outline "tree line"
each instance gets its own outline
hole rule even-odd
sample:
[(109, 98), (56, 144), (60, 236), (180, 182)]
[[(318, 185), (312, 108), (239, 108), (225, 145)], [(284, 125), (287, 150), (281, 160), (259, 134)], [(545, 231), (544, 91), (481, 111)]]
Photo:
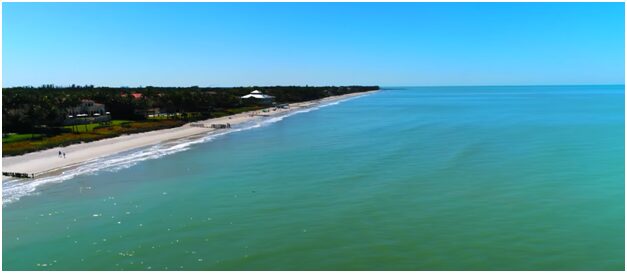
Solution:
[[(195, 113), (204, 118), (211, 117), (212, 112), (254, 105), (254, 101), (241, 100), (240, 97), (249, 93), (254, 90), (259, 90), (275, 97), (275, 101), (279, 103), (288, 103), (313, 100), (335, 95), (340, 95), (357, 92), (362, 92), (379, 89), (379, 86), (330, 86), (314, 87), (306, 86), (232, 87), (228, 88), (210, 87), (154, 87), (150, 86), (130, 88), (124, 87), (96, 87), (92, 85), (80, 86), (75, 85), (64, 87), (49, 85), (45, 85), (38, 87), (19, 87), (3, 88), (3, 103), (2, 107), (3, 115), (3, 132), (31, 132), (39, 130), (49, 130), (56, 126), (60, 126), (67, 115), (67, 109), (79, 105), (82, 99), (88, 99), (105, 105), (106, 111), (110, 112), (113, 119), (140, 120), (147, 118), (143, 113), (150, 109), (159, 108), (161, 112), (170, 113)], [(135, 93), (141, 94), (140, 99), (130, 95)]]

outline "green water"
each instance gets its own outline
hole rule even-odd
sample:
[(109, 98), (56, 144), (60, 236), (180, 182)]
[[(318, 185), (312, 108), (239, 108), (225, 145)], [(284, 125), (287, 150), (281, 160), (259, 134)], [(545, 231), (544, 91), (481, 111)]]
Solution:
[(3, 269), (102, 270), (411, 270), (624, 270), (624, 245), (624, 86), (556, 86), (552, 87), (486, 87), (388, 88), (378, 93), (277, 120), (264, 120), (263, 126), (219, 136), (190, 146), (182, 142), (124, 154), (84, 168), (81, 174), (24, 185), (3, 181)]

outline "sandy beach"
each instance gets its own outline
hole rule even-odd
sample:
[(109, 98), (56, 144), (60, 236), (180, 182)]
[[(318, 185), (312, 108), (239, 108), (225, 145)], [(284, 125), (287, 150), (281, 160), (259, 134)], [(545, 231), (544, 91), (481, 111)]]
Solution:
[[(318, 100), (288, 104), (290, 109), (281, 109), (267, 108), (267, 113), (261, 110), (246, 112), (234, 115), (200, 121), (186, 124), (180, 127), (121, 136), (92, 142), (76, 144), (64, 147), (54, 148), (12, 157), (3, 157), (2, 162), (3, 172), (16, 172), (32, 174), (39, 176), (52, 172), (72, 167), (94, 159), (119, 153), (134, 149), (197, 135), (206, 134), (213, 131), (230, 129), (212, 129), (210, 124), (224, 124), (228, 123), (232, 126), (251, 121), (263, 117), (276, 116), (322, 104), (367, 94), (378, 91), (369, 91), (325, 98)], [(66, 158), (59, 158), (58, 151), (62, 151), (66, 154)]]

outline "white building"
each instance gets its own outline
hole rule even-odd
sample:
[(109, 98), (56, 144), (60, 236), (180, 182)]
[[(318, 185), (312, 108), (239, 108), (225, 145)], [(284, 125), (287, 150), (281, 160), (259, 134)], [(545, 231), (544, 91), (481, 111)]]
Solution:
[(264, 94), (257, 90), (253, 90), (250, 94), (240, 97), (243, 99), (253, 99), (262, 103), (272, 103), (274, 99), (274, 97), (269, 95)]
[(83, 99), (80, 104), (74, 107), (68, 108), (67, 111), (68, 115), (79, 116), (96, 116), (105, 115), (106, 113), (104, 104), (96, 103), (92, 100)]
[(111, 120), (110, 112), (106, 112), (104, 104), (97, 103), (92, 100), (83, 99), (79, 105), (67, 109), (67, 114), (64, 123), (66, 125), (81, 124), (99, 122), (105, 122)]

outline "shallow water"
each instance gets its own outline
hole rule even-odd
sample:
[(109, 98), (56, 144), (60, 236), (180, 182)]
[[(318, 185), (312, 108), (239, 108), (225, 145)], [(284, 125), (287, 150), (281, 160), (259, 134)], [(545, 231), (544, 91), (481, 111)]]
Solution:
[(48, 181), (8, 202), (8, 182), (4, 181), (3, 234), (3, 269), (80, 269), (139, 270), (191, 269), (231, 270), (270, 269), (317, 270), (461, 270), (465, 269), (538, 270), (624, 270), (624, 86), (539, 86), (533, 87), (458, 87), (388, 88), (378, 93), (265, 123), (235, 133), (209, 137), (193, 145), (179, 143), (135, 151), (105, 161), (122, 163), (105, 165), (55, 181)]

